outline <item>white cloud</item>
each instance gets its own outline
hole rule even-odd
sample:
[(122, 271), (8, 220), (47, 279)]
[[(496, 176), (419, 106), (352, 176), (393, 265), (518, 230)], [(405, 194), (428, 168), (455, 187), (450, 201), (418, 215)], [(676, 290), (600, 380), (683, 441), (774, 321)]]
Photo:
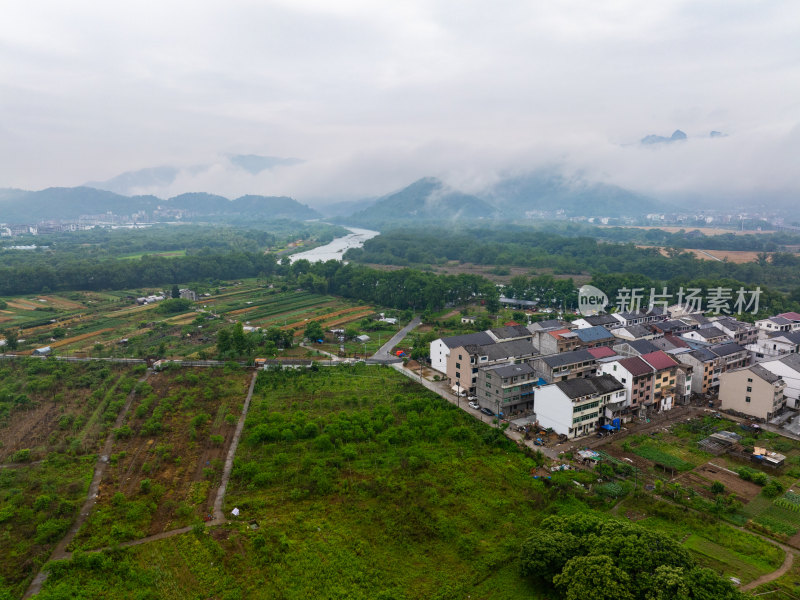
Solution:
[[(442, 175), (470, 187), (491, 179), (498, 171), (559, 163), (644, 191), (747, 194), (760, 188), (797, 194), (799, 186), (791, 156), (797, 154), (800, 108), (800, 5), (789, 0), (767, 3), (743, 1), (641, 3), (630, 0), (535, 3), (510, 0), (496, 3), (429, 1), (389, 2), (304, 0), (104, 3), (33, 0), (4, 7), (0, 36), (0, 185), (33, 189), (108, 178), (121, 172), (161, 164), (220, 164), (204, 174), (179, 179), (169, 192), (205, 189), (230, 196), (252, 192), (335, 198), (382, 194), (424, 175)], [(252, 176), (233, 170), (218, 159), (227, 151), (301, 157), (306, 163)], [(668, 136), (677, 127), (691, 135), (687, 143), (667, 148), (642, 149), (635, 143), (650, 132)], [(699, 139), (713, 129), (732, 134), (725, 139)]]

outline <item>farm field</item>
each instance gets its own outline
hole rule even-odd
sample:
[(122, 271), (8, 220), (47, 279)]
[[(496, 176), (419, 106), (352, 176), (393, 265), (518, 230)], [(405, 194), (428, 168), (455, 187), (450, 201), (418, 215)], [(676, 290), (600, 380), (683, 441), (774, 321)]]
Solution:
[[(619, 517), (638, 522), (683, 544), (698, 563), (726, 576), (734, 575), (747, 582), (776, 569), (784, 560), (784, 551), (748, 532), (641, 492), (616, 502), (588, 492), (584, 487), (597, 483), (597, 475), (588, 471), (555, 472), (548, 484), (529, 475), (540, 470), (543, 458), (521, 452), (495, 429), (476, 420), (391, 369), (364, 365), (342, 366), (305, 372), (277, 371), (260, 373), (225, 502), (226, 515), (235, 507), (240, 511), (228, 524), (127, 548), (92, 554), (76, 553), (72, 560), (53, 564), (40, 596), (44, 600), (82, 594), (85, 598), (157, 595), (162, 598), (205, 597), (357, 598), (432, 598), (542, 599), (554, 597), (520, 575), (515, 560), (522, 540), (547, 514), (597, 514), (612, 507)], [(621, 485), (605, 484), (595, 487), (604, 494)]]
[(110, 463), (101, 482), (96, 507), (74, 539), (71, 549), (94, 549), (209, 520), (223, 465), (249, 384), (250, 374), (242, 370), (226, 371), (219, 369), (170, 369), (152, 375), (136, 385), (136, 395), (125, 423), (115, 431)]
[(657, 229), (665, 231), (669, 233), (677, 233), (681, 231), (689, 232), (697, 230), (706, 235), (717, 235), (732, 234), (736, 235), (757, 234), (770, 233), (759, 230), (743, 230), (732, 228), (713, 227), (677, 226), (656, 226), (658, 225), (646, 226), (618, 225), (598, 225), (598, 227), (609, 228), (650, 229)]
[(85, 497), (92, 475), (97, 453), (137, 376), (136, 370), (97, 363), (67, 363), (20, 358), (0, 361), (0, 597), (18, 598), (76, 517)]
[[(696, 249), (682, 248), (681, 251), (690, 253), (696, 258), (703, 260), (711, 260), (726, 261), (738, 264), (751, 263), (756, 261), (760, 253), (753, 251), (707, 250), (709, 249)], [(657, 248), (663, 256), (669, 256), (666, 248), (659, 246), (637, 245), (640, 248)], [(774, 253), (765, 253), (771, 255)]]
[[(8, 308), (0, 312), (0, 331), (6, 328), (18, 330), (19, 343), (18, 354), (29, 354), (36, 348), (48, 346), (57, 354), (69, 356), (126, 357), (202, 358), (216, 356), (216, 331), (232, 323), (239, 322), (266, 330), (273, 326), (301, 336), (307, 322), (318, 321), (324, 328), (341, 327), (374, 314), (374, 308), (330, 296), (301, 291), (278, 290), (257, 280), (246, 280), (212, 289), (188, 310), (177, 314), (163, 313), (158, 303), (139, 306), (134, 303), (134, 297), (165, 291), (149, 289), (110, 293), (78, 292), (37, 297), (7, 298)], [(286, 356), (302, 356), (307, 351), (300, 349), (286, 351)]]

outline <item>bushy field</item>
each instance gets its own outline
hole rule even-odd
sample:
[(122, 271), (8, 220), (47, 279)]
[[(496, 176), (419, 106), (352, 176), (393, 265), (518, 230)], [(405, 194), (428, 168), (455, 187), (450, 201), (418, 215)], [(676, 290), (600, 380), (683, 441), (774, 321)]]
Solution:
[(85, 497), (98, 451), (134, 384), (136, 374), (128, 370), (101, 363), (79, 364), (29, 358), (0, 361), (0, 461), (5, 464), (0, 470), (0, 598), (21, 596), (29, 582), (74, 521)]
[(137, 384), (134, 402), (124, 424), (114, 431), (114, 440), (108, 466), (102, 481), (95, 508), (76, 536), (71, 548), (94, 549), (142, 537), (209, 519), (226, 454), (246, 395), (250, 374), (238, 369), (169, 369)]
[(498, 431), (479, 422), (390, 369), (360, 365), (302, 373), (286, 372), (261, 374), (226, 498), (226, 512), (237, 506), (242, 513), (231, 527), (126, 550), (119, 561), (82, 558), (53, 572), (41, 598), (62, 597), (79, 589), (88, 597), (134, 597), (138, 590), (163, 597), (404, 598), (464, 598), (471, 594), (486, 598), (537, 598), (535, 590), (517, 575), (514, 558), (523, 534), (536, 524), (549, 500), (562, 497), (569, 503), (575, 485), (568, 479), (550, 488), (528, 476), (537, 461), (524, 455)]

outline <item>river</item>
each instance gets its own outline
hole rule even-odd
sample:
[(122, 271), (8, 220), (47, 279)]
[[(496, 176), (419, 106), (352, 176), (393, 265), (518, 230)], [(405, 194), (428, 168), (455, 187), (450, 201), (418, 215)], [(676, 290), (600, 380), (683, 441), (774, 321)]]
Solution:
[(335, 239), (327, 245), (322, 246), (306, 251), (290, 255), (290, 259), (292, 263), (300, 259), (304, 259), (310, 262), (316, 262), (332, 260), (342, 260), (342, 256), (348, 249), (362, 247), (365, 241), (379, 235), (380, 232), (371, 230), (347, 227), (351, 233), (345, 236)]

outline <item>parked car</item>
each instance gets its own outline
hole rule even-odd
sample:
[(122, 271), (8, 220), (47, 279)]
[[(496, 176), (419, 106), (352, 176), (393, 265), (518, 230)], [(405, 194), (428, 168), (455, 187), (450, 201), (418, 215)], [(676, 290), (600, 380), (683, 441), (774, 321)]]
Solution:
[(493, 417), (495, 416), (495, 413), (489, 409), (484, 407), (482, 408), (480, 408), (480, 412), (488, 416)]
[(468, 404), (470, 408), (477, 410), (480, 410), (481, 407), (480, 406), (477, 402), (471, 401)]

